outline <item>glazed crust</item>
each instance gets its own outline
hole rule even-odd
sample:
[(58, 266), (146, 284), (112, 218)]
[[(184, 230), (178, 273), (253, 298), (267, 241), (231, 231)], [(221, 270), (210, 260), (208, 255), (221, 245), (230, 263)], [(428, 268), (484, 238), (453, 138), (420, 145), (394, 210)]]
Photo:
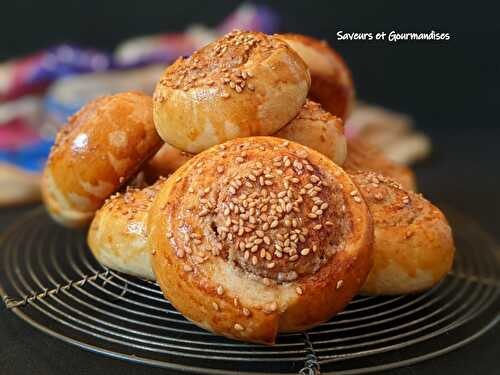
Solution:
[(239, 340), (273, 344), (277, 333), (304, 330), (327, 320), (343, 309), (363, 284), (371, 266), (373, 230), (369, 213), (354, 184), (343, 170), (320, 153), (295, 143), (272, 137), (251, 137), (233, 140), (200, 153), (177, 170), (160, 189), (150, 211), (148, 229), (153, 268), (165, 296), (183, 315), (205, 329)]
[(319, 103), (329, 112), (345, 120), (352, 111), (355, 99), (355, 92), (350, 70), (342, 58), (324, 41), (320, 41), (311, 37), (298, 34), (283, 34), (277, 36), (287, 43), (295, 50), (308, 66), (311, 74), (311, 87), (309, 93), (309, 98)]
[(376, 146), (357, 138), (347, 140), (347, 156), (343, 166), (345, 170), (351, 173), (361, 171), (373, 171), (391, 178), (395, 180), (402, 185), (405, 190), (414, 191), (417, 189), (415, 176), (411, 169), (403, 165), (392, 161), (386, 158), (382, 152)]
[(323, 109), (319, 104), (308, 99), (295, 119), (278, 131), (274, 136), (290, 140), (311, 148), (321, 153), (329, 158), (335, 163), (339, 165), (343, 165), (347, 152), (347, 148), (342, 119), (331, 114)]
[(61, 129), (57, 136), (44, 171), (42, 183), (42, 194), (44, 202), (53, 218), (61, 224), (72, 227), (79, 227), (88, 224), (92, 219), (96, 210), (101, 207), (107, 197), (116, 191), (140, 169), (143, 163), (159, 149), (162, 142), (155, 130), (152, 115), (152, 98), (141, 93), (128, 92), (99, 98), (87, 104), (76, 114), (68, 119), (68, 124)]
[(97, 212), (91, 224), (87, 237), (88, 245), (96, 259), (106, 267), (134, 276), (150, 280), (156, 280), (151, 266), (149, 251), (147, 245), (147, 218), (150, 206), (159, 188), (166, 180), (161, 178), (154, 184), (143, 189), (127, 187), (125, 193), (117, 193), (109, 198)]
[(405, 190), (395, 181), (374, 172), (359, 172), (350, 175), (357, 185), (368, 206), (373, 219), (374, 231), (374, 262), (373, 267), (361, 291), (365, 294), (386, 295), (404, 294), (418, 292), (430, 288), (436, 284), (448, 273), (451, 268), (455, 251), (451, 229), (443, 213), (420, 195)]
[(272, 135), (295, 117), (304, 103), (310, 86), (310, 75), (304, 62), (287, 44), (274, 37), (255, 32), (234, 31), (197, 51), (190, 58), (180, 58), (166, 69), (155, 90), (154, 99), (154, 119), (159, 135), (169, 144), (181, 150), (192, 153), (198, 153), (212, 146), (233, 138), (256, 135)]

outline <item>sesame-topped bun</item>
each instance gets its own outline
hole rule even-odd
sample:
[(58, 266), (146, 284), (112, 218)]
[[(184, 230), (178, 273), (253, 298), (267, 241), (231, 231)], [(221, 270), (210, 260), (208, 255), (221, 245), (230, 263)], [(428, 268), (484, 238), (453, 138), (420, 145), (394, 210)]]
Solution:
[(125, 193), (117, 193), (110, 197), (103, 206), (97, 212), (91, 224), (87, 237), (88, 245), (96, 259), (105, 266), (118, 271), (145, 279), (155, 280), (150, 261), (150, 256), (147, 246), (147, 233), (146, 229), (148, 212), (152, 202), (160, 186), (167, 180), (161, 177), (156, 183), (143, 189), (127, 187)]
[(277, 36), (291, 46), (302, 58), (309, 68), (311, 76), (311, 88), (309, 92), (309, 97), (313, 100), (320, 103), (328, 111), (334, 115), (341, 117), (344, 120), (348, 117), (353, 107), (355, 99), (355, 92), (350, 70), (340, 55), (331, 48), (326, 41), (320, 41), (311, 37), (298, 34), (282, 34)]
[(148, 220), (149, 246), (151, 250), (153, 267), (163, 293), (178, 310), (197, 325), (219, 334), (240, 340), (273, 344), (277, 333), (304, 330), (326, 321), (342, 309), (359, 290), (372, 264), (371, 259), (373, 229), (368, 209), (348, 175), (328, 158), (313, 150), (295, 143), (272, 137), (252, 137), (233, 140), (200, 153), (177, 170), (160, 189), (150, 211)]
[(405, 190), (416, 191), (416, 182), (415, 175), (409, 167), (392, 161), (387, 158), (380, 149), (370, 143), (358, 138), (347, 140), (347, 156), (343, 166), (345, 170), (349, 172), (366, 171), (373, 171), (391, 178), (395, 180), (402, 185)]
[(181, 150), (193, 153), (198, 153), (212, 146), (234, 138), (255, 135), (269, 135), (274, 133), (295, 117), (304, 103), (310, 86), (310, 77), (307, 67), (300, 57), (285, 43), (277, 38), (256, 32), (233, 31), (214, 42), (193, 53), (190, 58), (180, 58), (166, 69), (155, 90), (154, 99), (154, 117), (156, 128), (164, 141)]
[(167, 176), (171, 174), (187, 161), (191, 159), (194, 155), (175, 148), (166, 143), (165, 143), (157, 153), (146, 164), (143, 170), (145, 177), (148, 182), (154, 182), (161, 176)]
[(374, 233), (374, 265), (362, 289), (362, 293), (369, 294), (383, 294), (388, 295), (412, 293), (422, 291), (436, 285), (448, 272), (452, 266), (454, 254), (454, 245), (451, 229), (445, 217), (441, 211), (420, 195), (405, 190), (395, 181), (374, 172), (359, 172), (351, 175), (368, 206), (373, 219)]
[(320, 105), (308, 99), (295, 119), (278, 131), (274, 136), (290, 140), (309, 147), (325, 155), (338, 165), (342, 165), (345, 160), (347, 152), (346, 139), (344, 135), (343, 123), (342, 119), (331, 114), (323, 109)]
[(45, 205), (53, 218), (60, 223), (72, 227), (79, 227), (90, 223), (96, 210), (101, 207), (107, 197), (116, 191), (140, 169), (143, 163), (161, 147), (162, 142), (155, 129), (152, 114), (152, 98), (143, 94), (135, 92), (127, 92), (114, 95), (101, 97), (87, 104), (77, 113), (68, 119), (68, 124), (61, 129), (57, 136), (44, 171), (42, 183), (42, 194)]

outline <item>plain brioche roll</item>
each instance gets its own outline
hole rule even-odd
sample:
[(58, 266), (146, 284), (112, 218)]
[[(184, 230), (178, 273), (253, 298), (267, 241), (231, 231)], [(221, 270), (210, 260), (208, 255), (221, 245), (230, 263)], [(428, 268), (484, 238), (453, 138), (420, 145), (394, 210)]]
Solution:
[(161, 147), (162, 142), (155, 129), (152, 114), (152, 98), (139, 92), (127, 92), (114, 95), (101, 97), (87, 104), (77, 113), (68, 119), (68, 123), (58, 133), (43, 174), (42, 185), (42, 194), (44, 202), (51, 216), (61, 224), (72, 227), (79, 227), (90, 223), (96, 211), (111, 194), (115, 192), (139, 170), (145, 161)]
[(419, 194), (404, 190), (399, 183), (380, 174), (373, 172), (359, 172), (350, 175), (368, 206), (373, 219), (374, 231), (374, 262), (373, 267), (361, 291), (365, 294), (377, 294), (389, 295), (413, 293), (425, 290), (437, 284), (451, 269), (455, 251), (451, 228), (442, 212)]
[(278, 333), (304, 330), (326, 321), (343, 309), (363, 284), (372, 264), (371, 258), (373, 229), (368, 209), (348, 175), (328, 158), (313, 150), (295, 143), (272, 137), (252, 137), (233, 140), (200, 153), (177, 170), (160, 189), (150, 211), (148, 222), (149, 243), (154, 271), (165, 297), (185, 316), (201, 327), (221, 335), (240, 340), (273, 344)]
[(279, 130), (274, 136), (290, 140), (309, 147), (321, 153), (329, 158), (338, 165), (342, 165), (345, 160), (347, 152), (346, 138), (344, 135), (343, 123), (342, 119), (329, 113), (322, 108), (320, 104), (307, 100), (305, 104), (300, 111), (296, 118)]
[(304, 103), (310, 86), (310, 77), (307, 67), (300, 57), (285, 43), (277, 38), (256, 32), (234, 31), (195, 52), (189, 58), (180, 58), (166, 69), (156, 87), (154, 95), (154, 120), (158, 132), (165, 142), (183, 151), (197, 153), (217, 144), (233, 138), (256, 135), (270, 135), (274, 133), (295, 117)]
[(91, 224), (87, 237), (88, 245), (96, 259), (106, 267), (131, 275), (150, 280), (156, 280), (150, 262), (150, 255), (147, 245), (147, 217), (151, 205), (161, 184), (165, 182), (165, 178), (160, 178), (156, 183), (143, 189), (128, 187), (124, 193), (117, 193), (110, 197), (97, 212)]
[(309, 97), (313, 100), (320, 103), (325, 109), (334, 115), (338, 116), (345, 120), (349, 115), (353, 108), (355, 100), (355, 92), (350, 70), (340, 55), (331, 48), (326, 41), (320, 41), (311, 37), (298, 34), (282, 34), (277, 36), (288, 44), (295, 50), (308, 66), (311, 74), (311, 87), (309, 93)]
[(343, 167), (347, 172), (369, 171), (373, 171), (391, 178), (395, 180), (402, 185), (405, 190), (415, 191), (417, 189), (415, 176), (412, 170), (406, 166), (395, 162), (388, 159), (380, 149), (370, 143), (358, 138), (354, 138), (347, 141), (347, 156)]

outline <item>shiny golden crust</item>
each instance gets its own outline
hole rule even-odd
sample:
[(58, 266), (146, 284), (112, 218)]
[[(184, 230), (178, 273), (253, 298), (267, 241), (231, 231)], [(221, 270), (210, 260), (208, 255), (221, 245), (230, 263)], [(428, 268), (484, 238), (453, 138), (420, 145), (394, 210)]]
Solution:
[(349, 172), (366, 171), (373, 171), (382, 174), (395, 180), (402, 185), (405, 190), (416, 191), (416, 181), (414, 173), (408, 167), (389, 160), (384, 155), (377, 147), (360, 139), (355, 138), (347, 140), (347, 156), (343, 166), (345, 170)]
[(156, 181), (161, 176), (167, 176), (171, 174), (186, 162), (191, 159), (194, 155), (175, 148), (166, 143), (161, 148), (154, 156), (153, 158), (148, 161), (143, 169), (147, 181), (152, 182)]
[(91, 224), (87, 237), (88, 245), (96, 259), (106, 267), (131, 275), (150, 280), (156, 280), (151, 266), (149, 251), (147, 245), (147, 218), (150, 207), (161, 185), (167, 180), (161, 177), (156, 183), (143, 189), (127, 187), (125, 193), (117, 193), (110, 197), (97, 212)]
[(345, 120), (352, 111), (355, 99), (355, 92), (350, 70), (342, 58), (324, 41), (320, 41), (311, 37), (298, 34), (283, 34), (277, 36), (287, 43), (295, 50), (308, 66), (311, 74), (311, 87), (309, 93), (309, 97), (313, 100), (320, 103), (329, 112)]
[(441, 211), (420, 195), (406, 191), (396, 182), (375, 172), (358, 172), (351, 175), (368, 206), (373, 219), (374, 231), (374, 265), (362, 289), (362, 293), (369, 294), (383, 294), (388, 295), (412, 293), (428, 289), (440, 281), (448, 272), (451, 268), (454, 255), (454, 246), (451, 229)]
[(304, 103), (310, 86), (310, 77), (305, 63), (287, 44), (276, 38), (261, 33), (234, 31), (197, 51), (189, 58), (181, 58), (166, 69), (156, 88), (154, 96), (154, 118), (157, 130), (165, 141), (178, 149), (192, 153), (198, 153), (212, 146), (233, 138), (256, 135), (271, 135), (295, 117)]
[(373, 229), (367, 207), (358, 194), (354, 184), (343, 170), (320, 153), (295, 143), (272, 137), (252, 137), (233, 140), (200, 153), (177, 170), (161, 188), (151, 208), (148, 225), (149, 245), (153, 255), (153, 268), (164, 294), (180, 312), (198, 325), (219, 334), (240, 340), (273, 344), (278, 332), (304, 330), (327, 320), (343, 308), (358, 291), (370, 269)]
[(87, 104), (76, 114), (68, 119), (68, 124), (59, 131), (43, 174), (42, 189), (43, 199), (52, 217), (63, 225), (78, 227), (90, 223), (96, 210), (101, 207), (105, 200), (138, 171), (144, 162), (159, 149), (162, 143), (154, 127), (152, 115), (152, 98), (141, 93), (129, 92), (99, 98)]
[(290, 140), (311, 148), (321, 153), (329, 158), (336, 164), (341, 165), (345, 162), (347, 151), (346, 139), (343, 130), (343, 122), (340, 118), (333, 115), (323, 109), (320, 105), (308, 99), (295, 119), (278, 131), (274, 136)]

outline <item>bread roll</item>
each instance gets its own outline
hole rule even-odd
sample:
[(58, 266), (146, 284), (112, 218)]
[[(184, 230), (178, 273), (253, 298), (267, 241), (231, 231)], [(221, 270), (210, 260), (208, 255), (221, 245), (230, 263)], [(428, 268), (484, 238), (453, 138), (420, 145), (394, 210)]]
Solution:
[(373, 267), (361, 291), (365, 294), (384, 295), (390, 295), (412, 293), (422, 291), (436, 285), (451, 269), (455, 251), (451, 229), (445, 217), (441, 211), (421, 196), (410, 191), (406, 191), (395, 181), (374, 172), (358, 172), (351, 175), (368, 206), (373, 219), (374, 231), (374, 262)]
[(274, 136), (290, 140), (309, 147), (321, 153), (329, 158), (338, 165), (342, 165), (345, 160), (347, 152), (346, 140), (343, 130), (343, 123), (341, 119), (331, 114), (323, 109), (320, 104), (308, 100), (299, 113), (292, 121), (277, 132)]
[(157, 153), (148, 161), (143, 169), (146, 180), (151, 183), (157, 180), (161, 176), (167, 176), (171, 174), (187, 161), (191, 159), (194, 155), (175, 148), (166, 143), (165, 143)]
[(305, 330), (329, 319), (343, 308), (359, 290), (370, 270), (373, 229), (369, 213), (354, 184), (343, 170), (326, 157), (313, 150), (295, 143), (272, 137), (251, 137), (233, 140), (200, 153), (177, 170), (160, 189), (150, 211), (148, 222), (149, 243), (154, 270), (163, 293), (182, 314), (199, 326), (218, 334), (240, 340), (270, 344), (274, 343), (277, 333)]
[(155, 129), (152, 114), (152, 98), (141, 93), (128, 92), (99, 98), (87, 104), (76, 114), (68, 119), (68, 124), (61, 129), (57, 136), (44, 171), (42, 185), (42, 194), (44, 202), (51, 216), (61, 224), (72, 227), (79, 227), (90, 223), (96, 211), (111, 194), (115, 192), (139, 170), (145, 161), (161, 147), (162, 142)]
[(274, 37), (255, 32), (234, 31), (197, 51), (190, 58), (180, 58), (166, 69), (155, 90), (154, 99), (154, 119), (158, 132), (165, 142), (183, 151), (197, 153), (230, 139), (254, 135), (272, 135), (295, 117), (304, 103), (310, 86), (310, 78), (308, 70), (302, 59), (285, 43)]
[(97, 260), (106, 267), (131, 275), (150, 280), (156, 280), (151, 266), (149, 252), (147, 246), (147, 218), (150, 206), (159, 188), (166, 180), (161, 177), (156, 183), (143, 189), (133, 188), (128, 187), (124, 193), (117, 193), (108, 199), (104, 205), (96, 213), (89, 230), (87, 238), (89, 247)]
[(283, 34), (277, 36), (290, 45), (299, 55), (305, 62), (309, 68), (311, 76), (311, 88), (309, 92), (309, 98), (319, 103), (329, 112), (345, 120), (349, 115), (353, 108), (355, 99), (355, 92), (350, 70), (342, 58), (324, 41), (320, 41), (311, 37), (298, 34)]
[(412, 191), (417, 191), (415, 175), (409, 167), (392, 161), (386, 158), (382, 152), (376, 146), (357, 138), (347, 140), (347, 156), (343, 166), (345, 170), (349, 172), (366, 171), (372, 171), (377, 172), (393, 179), (402, 185), (404, 189)]

